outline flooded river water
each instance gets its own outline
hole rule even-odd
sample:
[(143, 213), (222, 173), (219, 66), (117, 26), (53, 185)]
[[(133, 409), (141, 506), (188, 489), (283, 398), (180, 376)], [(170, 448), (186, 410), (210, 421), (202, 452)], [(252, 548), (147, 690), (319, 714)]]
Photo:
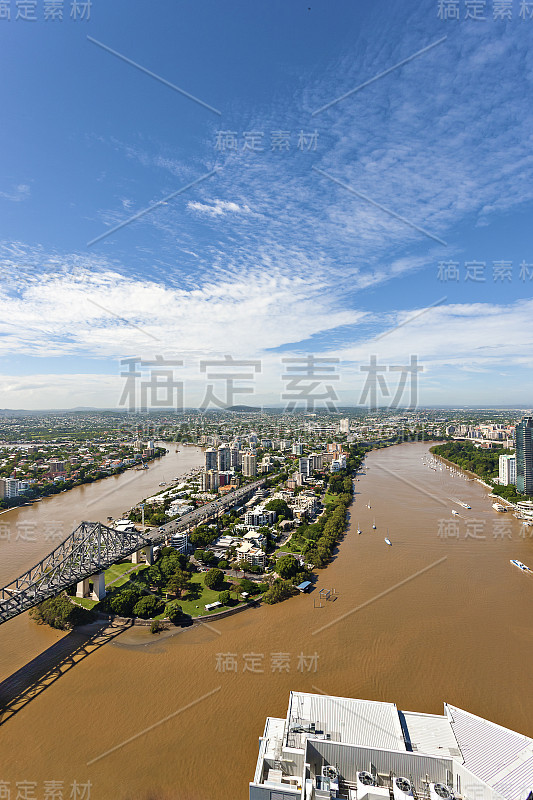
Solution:
[[(92, 782), (91, 800), (174, 798), (181, 800), (246, 800), (266, 716), (285, 716), (290, 689), (396, 702), (402, 709), (441, 714), (444, 700), (533, 737), (533, 691), (529, 666), (533, 661), (533, 579), (508, 563), (513, 557), (533, 566), (533, 538), (511, 514), (497, 514), (485, 488), (446, 469), (428, 467), (428, 444), (406, 444), (371, 453), (366, 460), (368, 470), (357, 483), (348, 532), (333, 563), (319, 572), (316, 590), (273, 607), (263, 607), (159, 640), (142, 629), (129, 630), (85, 656), (0, 725), (0, 781), (37, 781), (36, 797), (41, 798), (45, 781)], [(141, 482), (154, 478), (153, 469), (172, 476), (199, 462), (200, 453), (190, 448), (164, 458), (147, 473), (127, 473), (116, 480), (116, 490), (104, 498), (108, 483), (89, 486), (13, 513), (41, 521), (64, 518), (67, 523), (119, 514), (149, 491)], [(25, 615), (0, 626), (0, 682), (42, 652), (59, 661), (66, 657), (57, 651), (68, 637), (35, 625)], [(0, 578), (4, 583), (34, 563), (36, 551), (1, 542)], [(319, 587), (334, 590), (335, 600), (319, 602)], [(458, 498), (473, 506), (470, 511), (457, 504)], [(130, 485), (118, 484), (135, 476)]]

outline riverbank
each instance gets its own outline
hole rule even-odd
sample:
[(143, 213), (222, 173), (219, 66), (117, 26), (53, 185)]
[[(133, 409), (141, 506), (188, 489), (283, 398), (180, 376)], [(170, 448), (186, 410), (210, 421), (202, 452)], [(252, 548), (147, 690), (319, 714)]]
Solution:
[(486, 488), (491, 492), (490, 496), (506, 504), (516, 511), (518, 508), (516, 504), (506, 498), (494, 493), (495, 485), (487, 483), (478, 474), (463, 468), (458, 464), (438, 454), (433, 452), (433, 448), (430, 448), (430, 451), (434, 457), (438, 459), (447, 465), (468, 476), (472, 480), (474, 480), (481, 485)]
[[(73, 481), (69, 479), (50, 487), (48, 491), (42, 492), (30, 490), (30, 494), (25, 493), (11, 500), (0, 500), (0, 507), (7, 511), (36, 503), (42, 501), (43, 499), (55, 497), (60, 494), (71, 491), (81, 486), (95, 484), (108, 478), (126, 473), (132, 470), (149, 469), (149, 467), (140, 467), (141, 460), (137, 460), (135, 463), (129, 464), (114, 468), (113, 470), (100, 470), (97, 475), (87, 477)], [(165, 456), (168, 452), (164, 447), (157, 450), (165, 452), (156, 452), (154, 456), (143, 458), (141, 463), (152, 462)]]

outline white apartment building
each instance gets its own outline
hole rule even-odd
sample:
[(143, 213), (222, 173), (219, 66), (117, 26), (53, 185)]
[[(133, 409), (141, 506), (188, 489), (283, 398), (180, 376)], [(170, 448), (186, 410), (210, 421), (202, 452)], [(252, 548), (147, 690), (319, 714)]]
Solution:
[(257, 566), (264, 568), (266, 561), (266, 555), (263, 550), (255, 546), (246, 540), (241, 546), (236, 549), (236, 561), (244, 561), (252, 566)]
[(277, 515), (275, 511), (267, 510), (262, 507), (259, 506), (246, 512), (244, 516), (244, 524), (251, 527), (256, 527), (267, 526), (275, 523)]
[(6, 478), (4, 479), (0, 479), (0, 497), (7, 499), (11, 499), (16, 498), (19, 494), (19, 480), (15, 478)]
[(225, 472), (231, 470), (231, 450), (228, 444), (221, 444), (218, 449), (218, 471)]
[(499, 460), (499, 483), (502, 485), (516, 485), (516, 455), (500, 455)]
[(256, 547), (262, 549), (266, 543), (266, 537), (257, 531), (253, 530), (252, 531), (248, 531), (243, 535), (243, 540), (248, 542)]
[(446, 703), (443, 715), (400, 711), (394, 703), (363, 700), (291, 691), (286, 718), (268, 718), (260, 742), (256, 771), (248, 787), (251, 800), (405, 800), (533, 800), (533, 739), (520, 734)]
[(254, 453), (246, 452), (242, 454), (242, 472), (244, 476), (249, 477), (255, 477), (257, 474), (257, 457)]
[(316, 470), (318, 471), (322, 470), (323, 466), (323, 454), (310, 454), (308, 458), (310, 471), (311, 473)]
[(230, 449), (231, 468), (240, 467), (240, 446), (237, 442), (237, 445), (233, 444)]
[(332, 473), (337, 472), (341, 470), (346, 468), (346, 455), (342, 454), (337, 457), (331, 461), (330, 470)]
[(303, 454), (303, 444), (299, 442), (295, 442), (292, 446), (292, 454), (296, 456), (302, 456)]
[(209, 471), (201, 473), (200, 480), (200, 487), (202, 491), (217, 491), (219, 487), (219, 475), (218, 470), (209, 470)]
[(185, 501), (181, 500), (174, 500), (170, 505), (167, 511), (167, 515), (172, 517), (177, 515), (181, 516), (193, 510), (194, 510), (194, 506), (189, 504)]

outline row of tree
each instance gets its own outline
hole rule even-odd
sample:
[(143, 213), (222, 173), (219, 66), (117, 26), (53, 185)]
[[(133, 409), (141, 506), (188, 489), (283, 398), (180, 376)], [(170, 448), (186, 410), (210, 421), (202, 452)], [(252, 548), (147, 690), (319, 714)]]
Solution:
[(498, 477), (499, 469), (499, 456), (503, 454), (511, 454), (513, 451), (499, 447), (492, 449), (476, 448), (472, 442), (466, 441), (449, 441), (444, 444), (438, 445), (431, 448), (432, 453), (443, 457), (459, 466), (463, 469), (474, 473), (486, 480), (490, 480)]

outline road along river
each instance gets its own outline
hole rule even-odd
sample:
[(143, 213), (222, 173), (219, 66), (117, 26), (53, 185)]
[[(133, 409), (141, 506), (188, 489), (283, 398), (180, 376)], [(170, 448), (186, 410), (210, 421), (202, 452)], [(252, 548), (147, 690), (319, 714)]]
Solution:
[[(533, 538), (510, 514), (497, 514), (485, 488), (445, 469), (427, 467), (429, 445), (412, 443), (376, 451), (366, 458), (368, 469), (357, 483), (348, 532), (333, 563), (319, 573), (318, 588), (334, 589), (336, 600), (318, 602), (318, 589), (273, 607), (260, 607), (206, 626), (188, 628), (160, 641), (142, 629), (129, 630), (81, 660), (0, 726), (0, 781), (37, 781), (36, 797), (42, 797), (45, 780), (92, 782), (92, 800), (171, 798), (191, 800), (246, 800), (266, 716), (285, 716), (290, 689), (397, 702), (400, 708), (440, 714), (444, 700), (528, 735), (533, 736), (533, 686), (529, 666), (533, 661), (533, 579), (508, 563), (514, 557), (533, 567)], [(59, 639), (61, 635), (34, 625), (25, 616), (0, 626), (0, 681)], [(64, 512), (70, 521), (89, 516), (66, 494), (49, 503), (51, 518)], [(89, 518), (121, 512), (146, 492), (133, 485), (127, 499), (100, 505)], [(10, 578), (33, 563), (33, 554), (12, 558), (8, 575), (2, 558), (2, 577)], [(167, 469), (168, 455), (158, 468), (172, 477), (178, 469)], [(45, 514), (46, 504), (17, 513)], [(473, 507), (468, 511), (456, 502), (459, 498)], [(388, 534), (392, 548), (383, 542)]]

